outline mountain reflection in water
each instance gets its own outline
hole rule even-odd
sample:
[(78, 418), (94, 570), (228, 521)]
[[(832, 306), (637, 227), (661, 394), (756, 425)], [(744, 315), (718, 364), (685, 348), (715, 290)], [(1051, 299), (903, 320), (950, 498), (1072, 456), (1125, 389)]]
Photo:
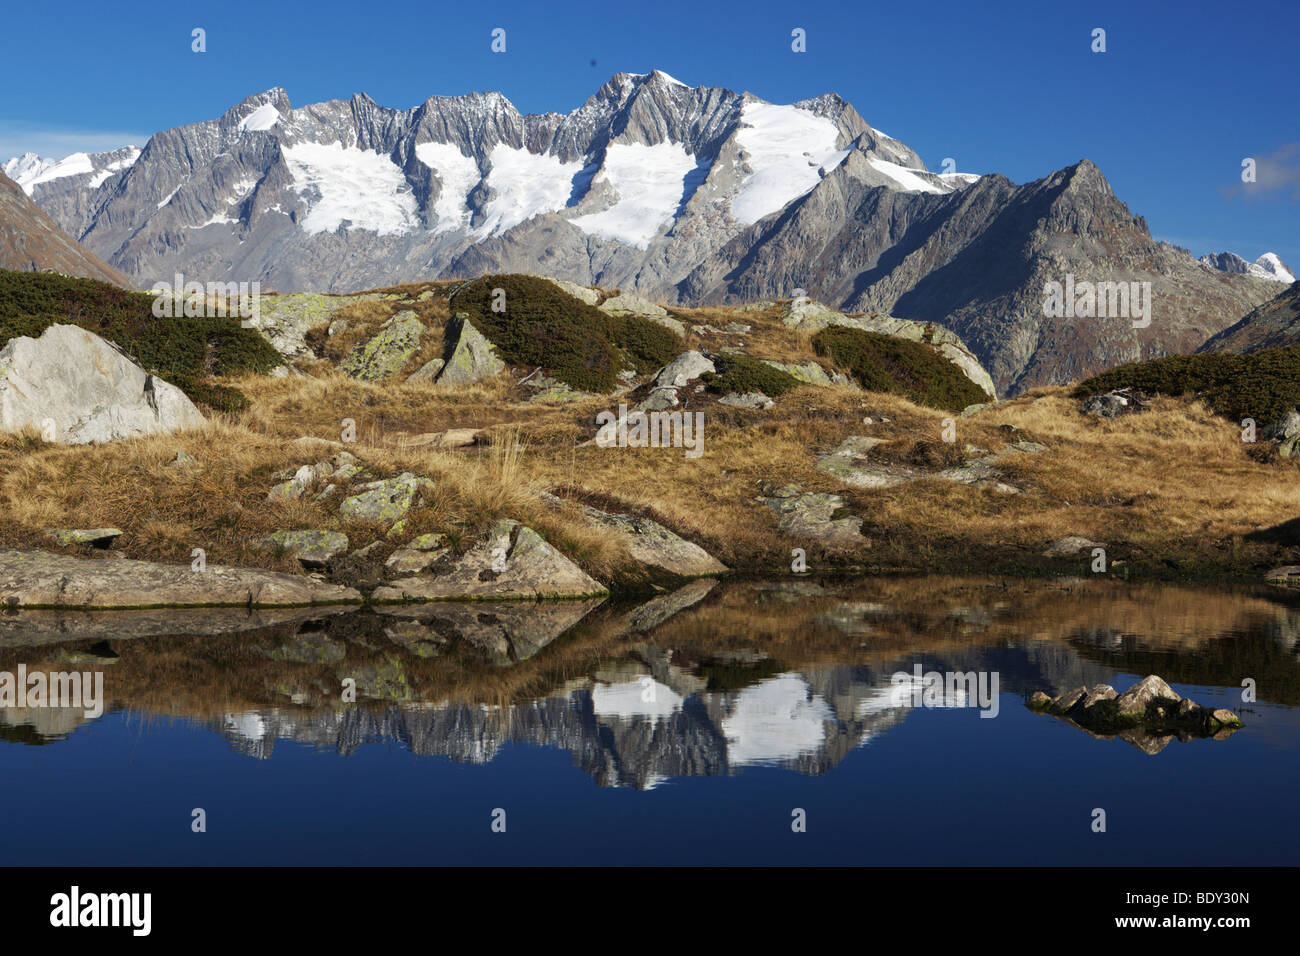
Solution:
[[(423, 605), (369, 611), (308, 609), (254, 612), (227, 610), (113, 612), (100, 614), (29, 611), (0, 615), (0, 670), (104, 670), (109, 710), (202, 722), (247, 757), (272, 760), (277, 742), (288, 740), (348, 756), (372, 741), (395, 742), (417, 754), (485, 765), (511, 743), (564, 749), (599, 785), (648, 789), (672, 778), (736, 774), (758, 765), (824, 775), (853, 751), (900, 726), (915, 706), (910, 694), (894, 694), (893, 675), (900, 671), (997, 672), (1006, 708), (1038, 689), (1057, 694), (1083, 684), (1128, 683), (1115, 675), (1158, 673), (1171, 682), (1239, 689), (1244, 676), (1256, 680), (1261, 700), (1293, 708), (1300, 698), (1300, 604), (1288, 592), (1259, 588), (1200, 588), (1093, 581), (1043, 582), (899, 578), (858, 581), (696, 582), (635, 607), (591, 602)], [(79, 710), (2, 708), (0, 734), (13, 743), (58, 744), (87, 723)], [(1154, 755), (1175, 738), (1127, 740)], [(945, 692), (940, 707), (974, 706), (975, 702)], [(346, 678), (356, 681), (357, 703), (341, 702)], [(1197, 741), (1182, 746), (1231, 747), (1232, 741)]]

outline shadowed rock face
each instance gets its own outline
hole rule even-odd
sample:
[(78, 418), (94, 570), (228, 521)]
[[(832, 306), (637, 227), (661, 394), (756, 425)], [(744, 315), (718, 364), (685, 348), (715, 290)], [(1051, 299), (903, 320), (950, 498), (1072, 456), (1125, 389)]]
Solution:
[(1201, 352), (1227, 352), (1248, 353), (1267, 348), (1300, 344), (1300, 281), (1285, 288), (1273, 298), (1249, 312), (1242, 319), (1205, 342), (1197, 351)]
[(133, 284), (124, 274), (105, 263), (66, 233), (4, 173), (0, 171), (0, 268), (18, 271), (54, 271), (80, 277), (103, 280), (129, 289)]
[[(999, 175), (935, 175), (909, 147), (874, 130), (845, 102), (833, 94), (783, 107), (717, 87), (689, 88), (659, 73), (617, 75), (571, 114), (522, 115), (499, 93), (433, 98), (412, 110), (388, 110), (364, 96), (293, 109), (280, 88), (250, 97), (217, 119), (159, 132), (129, 165), (89, 156), (94, 171), (35, 184), (32, 198), (89, 248), (145, 286), (179, 272), (225, 281), (260, 281), (284, 290), (347, 291), (418, 279), (526, 271), (614, 289), (660, 303), (695, 305), (792, 298), (799, 288), (834, 307), (944, 325), (962, 338), (1004, 396), (1034, 385), (1075, 380), (1122, 362), (1191, 350), (1275, 292), (1276, 281), (1220, 270), (1151, 237), (1145, 222), (1116, 198), (1098, 168), (1086, 160), (1021, 186)], [(1135, 330), (1128, 318), (1048, 319), (1043, 316), (1044, 282), (1063, 280), (1068, 272), (1081, 280), (1151, 281), (1154, 307), (1150, 326)], [(658, 210), (640, 209), (641, 175), (662, 178), (671, 200)], [(804, 155), (782, 156), (776, 129), (792, 122), (804, 129)], [(371, 191), (358, 198), (328, 179), (340, 163)], [(353, 216), (326, 215), (356, 200)]]

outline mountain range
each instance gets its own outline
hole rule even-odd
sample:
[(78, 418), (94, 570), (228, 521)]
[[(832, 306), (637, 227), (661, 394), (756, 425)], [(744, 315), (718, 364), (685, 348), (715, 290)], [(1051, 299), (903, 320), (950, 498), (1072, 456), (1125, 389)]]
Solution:
[[(852, 106), (833, 93), (785, 106), (713, 86), (690, 87), (660, 71), (617, 74), (572, 113), (521, 114), (500, 92), (433, 98), (408, 111), (384, 108), (365, 95), (295, 108), (280, 88), (249, 97), (218, 118), (155, 133), (145, 145), (49, 161), (27, 154), (3, 167), (59, 226), (142, 288), (183, 275), (202, 281), (253, 281), (286, 291), (348, 291), (418, 279), (526, 271), (637, 293), (667, 304), (692, 306), (808, 295), (837, 308), (940, 323), (959, 334), (988, 368), (1001, 394), (1076, 379), (1125, 361), (1193, 350), (1274, 294), (1288, 271), (1276, 256), (1239, 270), (1236, 257), (1201, 262), (1186, 251), (1152, 238), (1145, 222), (1119, 200), (1097, 166), (1086, 160), (1021, 186), (998, 174), (932, 173), (908, 146), (867, 124)], [(1044, 284), (1067, 280), (1151, 282), (1151, 325), (1136, 329), (1127, 316), (1056, 319), (1044, 315)]]

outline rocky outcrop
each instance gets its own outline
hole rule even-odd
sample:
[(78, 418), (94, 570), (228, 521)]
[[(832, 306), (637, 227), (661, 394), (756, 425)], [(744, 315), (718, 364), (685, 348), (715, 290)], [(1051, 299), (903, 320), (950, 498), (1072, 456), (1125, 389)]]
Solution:
[(648, 318), (660, 318), (667, 317), (667, 310), (642, 296), (632, 293), (622, 293), (606, 300), (598, 307), (608, 314), (618, 316), (632, 315)]
[(846, 504), (840, 496), (826, 493), (803, 492), (798, 486), (790, 485), (772, 490), (758, 500), (775, 512), (779, 529), (789, 537), (808, 539), (830, 544), (869, 547), (871, 542), (861, 534), (862, 518), (847, 514)]
[(834, 477), (844, 485), (859, 488), (887, 488), (926, 478), (934, 478), (977, 487), (988, 487), (1004, 493), (1018, 493), (1019, 489), (1002, 481), (996, 464), (1007, 456), (1014, 454), (1037, 454), (1046, 450), (1042, 444), (1025, 441), (1013, 442), (1000, 451), (981, 455), (954, 467), (928, 471), (912, 466), (873, 458), (870, 453), (885, 441), (869, 436), (849, 436), (832, 450), (819, 456), (815, 468)]
[(168, 433), (201, 426), (206, 420), (182, 390), (146, 372), (102, 338), (75, 325), (51, 325), (36, 339), (23, 336), (12, 338), (0, 352), (0, 428), (8, 432), (30, 428), (61, 444), (103, 443), (144, 435)]
[(378, 333), (365, 342), (357, 345), (339, 364), (339, 370), (350, 376), (365, 381), (379, 381), (387, 378), (402, 370), (411, 360), (419, 349), (424, 326), (414, 311), (402, 311), (393, 316), (384, 323)]
[(505, 369), (505, 364), (496, 356), (494, 346), (471, 324), (467, 315), (463, 313), (458, 313), (448, 325), (448, 338), (454, 342), (444, 366), (435, 379), (437, 384), (444, 387), (470, 384), (497, 374)]
[(679, 388), (684, 386), (690, 381), (697, 379), (704, 374), (717, 372), (713, 362), (700, 352), (691, 350), (680, 355), (657, 372), (652, 383), (653, 388)]
[(0, 549), (0, 606), (35, 608), (121, 608), (229, 606), (267, 607), (357, 603), (362, 599), (359, 591), (294, 575), (208, 564), (204, 570), (195, 570), (189, 565), (173, 565), (125, 559), (118, 560), (84, 559), (40, 551)]
[(996, 398), (996, 389), (992, 378), (979, 360), (956, 333), (940, 325), (887, 316), (869, 315), (846, 315), (807, 298), (790, 302), (782, 318), (784, 325), (800, 331), (814, 333), (830, 326), (843, 326), (923, 343), (932, 346), (991, 398)]
[(534, 531), (509, 518), (496, 521), (485, 537), (444, 572), (395, 580), (388, 586), (376, 589), (371, 598), (377, 602), (436, 600), (483, 600), (603, 597), (607, 590), (559, 552)]
[(1110, 685), (1081, 686), (1056, 698), (1039, 691), (1030, 696), (1028, 705), (1031, 709), (1062, 718), (1098, 736), (1119, 736), (1148, 753), (1157, 753), (1175, 736), (1182, 740), (1212, 736), (1221, 739), (1244, 725), (1238, 716), (1229, 710), (1204, 708), (1190, 699), (1181, 697), (1158, 675), (1149, 675), (1119, 695)]
[(1081, 401), (1080, 412), (1102, 418), (1111, 419), (1124, 415), (1140, 413), (1149, 410), (1149, 401), (1146, 396), (1131, 389), (1117, 389), (1105, 393), (1089, 396)]
[(315, 530), (285, 530), (274, 532), (267, 536), (267, 544), (282, 550), (296, 559), (306, 568), (319, 568), (327, 566), (332, 560), (348, 550), (349, 541), (346, 535), (338, 532)]
[[(728, 568), (698, 545), (684, 539), (648, 517), (606, 512), (583, 504), (578, 504), (579, 511), (590, 524), (608, 532), (612, 538), (625, 546), (633, 559), (642, 564), (658, 568), (680, 577), (710, 576), (725, 573)], [(562, 500), (547, 494), (547, 499), (554, 504), (561, 504)]]

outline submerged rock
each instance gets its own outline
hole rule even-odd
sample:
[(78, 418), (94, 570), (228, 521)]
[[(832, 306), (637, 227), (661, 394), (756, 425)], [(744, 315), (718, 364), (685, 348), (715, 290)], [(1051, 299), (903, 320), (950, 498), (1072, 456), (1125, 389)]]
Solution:
[(1110, 685), (1081, 686), (1054, 698), (1040, 691), (1030, 697), (1028, 705), (1031, 709), (1065, 719), (1097, 736), (1107, 737), (1118, 736), (1147, 753), (1158, 753), (1174, 735), (1184, 739), (1213, 736), (1218, 739), (1244, 725), (1238, 716), (1225, 708), (1210, 710), (1180, 696), (1158, 675), (1149, 675), (1119, 695)]

